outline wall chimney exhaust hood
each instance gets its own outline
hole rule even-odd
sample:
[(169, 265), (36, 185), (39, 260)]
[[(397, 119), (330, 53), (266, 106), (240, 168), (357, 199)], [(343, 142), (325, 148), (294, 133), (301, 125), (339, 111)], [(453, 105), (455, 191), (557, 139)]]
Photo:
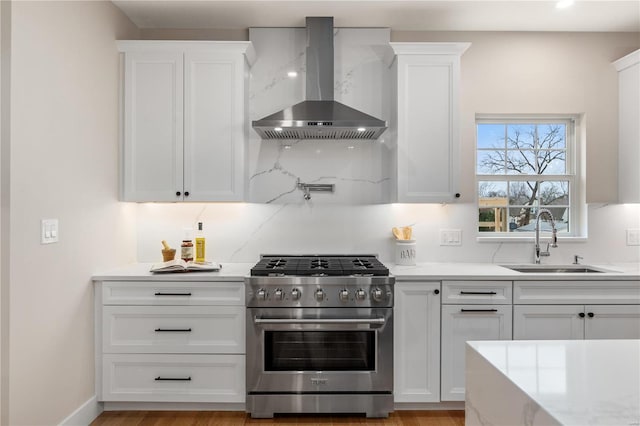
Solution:
[(388, 128), (386, 122), (347, 106), (334, 100), (334, 68), (333, 17), (306, 17), (307, 40), (306, 61), (306, 100), (256, 121), (252, 121), (252, 126), (263, 139), (376, 139)]

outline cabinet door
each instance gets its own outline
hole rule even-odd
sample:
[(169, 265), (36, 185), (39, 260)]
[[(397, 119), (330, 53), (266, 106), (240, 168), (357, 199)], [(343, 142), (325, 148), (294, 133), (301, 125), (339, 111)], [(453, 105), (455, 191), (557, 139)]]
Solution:
[(395, 341), (394, 346), (394, 402), (439, 402), (440, 374), (440, 298), (439, 294), (440, 282), (417, 282), (415, 283), (397, 283), (395, 287), (394, 330)]
[(618, 203), (640, 203), (640, 169), (638, 165), (640, 161), (640, 107), (640, 49), (613, 63), (619, 71), (618, 77), (619, 97), (619, 109), (618, 184)]
[(585, 339), (640, 339), (640, 305), (589, 305), (585, 307), (586, 316), (585, 319)]
[(516, 305), (514, 308), (514, 331), (513, 336), (514, 340), (559, 340), (584, 339), (584, 334), (585, 318), (580, 316), (585, 313), (583, 305)]
[(392, 123), (397, 135), (397, 167), (395, 175), (397, 182), (397, 202), (444, 202), (454, 200), (458, 191), (459, 159), (458, 91), (460, 67), (460, 55), (469, 47), (469, 43), (390, 43), (397, 56), (392, 70), (396, 78), (397, 117)]
[(442, 383), (441, 396), (441, 401), (465, 401), (465, 342), (483, 340), (511, 340), (512, 332), (512, 305), (442, 305), (442, 328), (441, 379)]
[(193, 201), (242, 201), (244, 194), (244, 109), (244, 55), (236, 53), (186, 52), (185, 57), (185, 177), (184, 189), (189, 194), (186, 200)]
[(182, 199), (183, 183), (183, 53), (169, 52), (126, 52), (125, 57), (124, 82), (123, 137), (123, 200), (128, 201), (174, 201)]

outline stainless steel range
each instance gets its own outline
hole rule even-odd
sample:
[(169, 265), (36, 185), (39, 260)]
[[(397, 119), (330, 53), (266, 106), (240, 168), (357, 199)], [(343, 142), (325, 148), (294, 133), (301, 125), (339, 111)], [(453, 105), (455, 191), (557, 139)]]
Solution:
[(344, 255), (278, 256), (265, 254), (251, 271), (251, 276), (245, 278), (247, 307), (246, 337), (247, 361), (247, 410), (254, 417), (272, 417), (277, 413), (364, 413), (368, 417), (387, 417), (393, 406), (393, 285), (396, 279), (389, 275), (389, 270), (373, 255), (348, 256)]

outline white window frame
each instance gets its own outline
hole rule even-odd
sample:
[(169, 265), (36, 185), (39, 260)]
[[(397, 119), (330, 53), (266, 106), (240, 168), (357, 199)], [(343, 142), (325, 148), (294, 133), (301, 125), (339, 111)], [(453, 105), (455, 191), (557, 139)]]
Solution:
[[(569, 181), (569, 233), (558, 233), (558, 240), (579, 242), (586, 241), (587, 233), (587, 207), (585, 203), (585, 175), (581, 157), (582, 149), (584, 142), (583, 120), (581, 115), (575, 114), (531, 114), (527, 115), (517, 114), (476, 114), (474, 133), (475, 202), (476, 214), (476, 222), (475, 226), (478, 242), (511, 242), (532, 241), (535, 236), (535, 232), (480, 232), (478, 219), (479, 203), (478, 185), (480, 181), (494, 181), (498, 182), (515, 181), (531, 181), (531, 176), (537, 176), (534, 180), (557, 181)], [(566, 173), (560, 175), (515, 175), (511, 174), (497, 175), (478, 175), (478, 157), (477, 124), (546, 124), (548, 123), (561, 123), (566, 124), (567, 133), (565, 142), (566, 152)]]

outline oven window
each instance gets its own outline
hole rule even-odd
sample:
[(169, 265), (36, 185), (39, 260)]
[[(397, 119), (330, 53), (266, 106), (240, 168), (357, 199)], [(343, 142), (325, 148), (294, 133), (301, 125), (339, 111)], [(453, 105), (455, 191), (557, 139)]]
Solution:
[(365, 331), (265, 331), (265, 371), (273, 371), (375, 371), (375, 331), (370, 329)]

